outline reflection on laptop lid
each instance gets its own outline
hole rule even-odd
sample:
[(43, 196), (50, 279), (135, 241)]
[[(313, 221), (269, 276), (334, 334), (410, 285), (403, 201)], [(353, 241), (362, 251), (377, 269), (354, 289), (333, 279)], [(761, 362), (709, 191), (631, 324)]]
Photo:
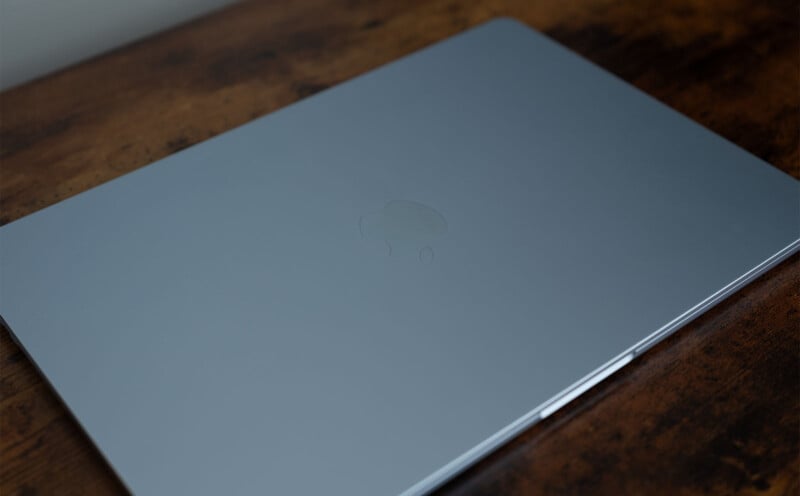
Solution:
[(426, 492), (626, 364), (656, 342), (799, 247), (798, 182), (523, 25), (500, 18), (0, 228), (0, 311), (15, 335), (130, 490), (139, 494), (408, 494)]

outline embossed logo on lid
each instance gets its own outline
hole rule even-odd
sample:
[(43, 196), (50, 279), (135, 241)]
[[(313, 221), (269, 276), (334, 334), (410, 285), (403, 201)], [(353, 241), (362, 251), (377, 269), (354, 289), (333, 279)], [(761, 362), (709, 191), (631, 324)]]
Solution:
[(392, 256), (396, 245), (413, 246), (418, 250), (418, 257), (422, 263), (431, 263), (434, 258), (434, 251), (431, 245), (432, 241), (446, 233), (448, 229), (448, 225), (443, 215), (432, 207), (417, 202), (406, 200), (394, 200), (389, 202), (381, 209), (363, 216), (359, 220), (359, 229), (362, 237), (367, 239), (384, 241), (387, 247), (388, 255)]

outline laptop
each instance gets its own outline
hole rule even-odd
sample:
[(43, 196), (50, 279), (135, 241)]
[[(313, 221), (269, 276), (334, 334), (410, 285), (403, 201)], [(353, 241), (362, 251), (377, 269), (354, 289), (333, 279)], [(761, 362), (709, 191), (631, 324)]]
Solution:
[(138, 494), (423, 494), (432, 490), (527, 427), (543, 419), (799, 248), (800, 242), (800, 189), (797, 181), (527, 27), (511, 19), (496, 19), (0, 228), (0, 312), (17, 339), (131, 492)]

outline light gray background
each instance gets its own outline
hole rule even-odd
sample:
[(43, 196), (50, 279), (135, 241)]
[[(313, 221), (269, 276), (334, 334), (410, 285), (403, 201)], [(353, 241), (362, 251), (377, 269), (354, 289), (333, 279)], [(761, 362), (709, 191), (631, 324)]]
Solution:
[(236, 0), (0, 0), (0, 90), (4, 90), (146, 36), (158, 32), (234, 2)]

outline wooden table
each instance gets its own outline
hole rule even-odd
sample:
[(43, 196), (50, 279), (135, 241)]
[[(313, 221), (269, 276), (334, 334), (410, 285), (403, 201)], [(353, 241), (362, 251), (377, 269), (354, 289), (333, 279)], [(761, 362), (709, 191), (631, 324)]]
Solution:
[[(797, 6), (794, 1), (720, 0), (684, 0), (621, 2), (614, 0), (481, 1), (455, 0), (412, 1), (284, 0), (241, 4), (39, 80), (0, 94), (0, 222), (7, 223), (500, 14), (515, 16), (788, 173), (799, 178), (800, 40)], [(532, 428), (445, 487), (443, 494), (799, 494), (800, 486), (800, 257), (794, 256), (550, 418)], [(0, 334), (0, 495), (115, 494), (125, 490), (4, 330)]]

